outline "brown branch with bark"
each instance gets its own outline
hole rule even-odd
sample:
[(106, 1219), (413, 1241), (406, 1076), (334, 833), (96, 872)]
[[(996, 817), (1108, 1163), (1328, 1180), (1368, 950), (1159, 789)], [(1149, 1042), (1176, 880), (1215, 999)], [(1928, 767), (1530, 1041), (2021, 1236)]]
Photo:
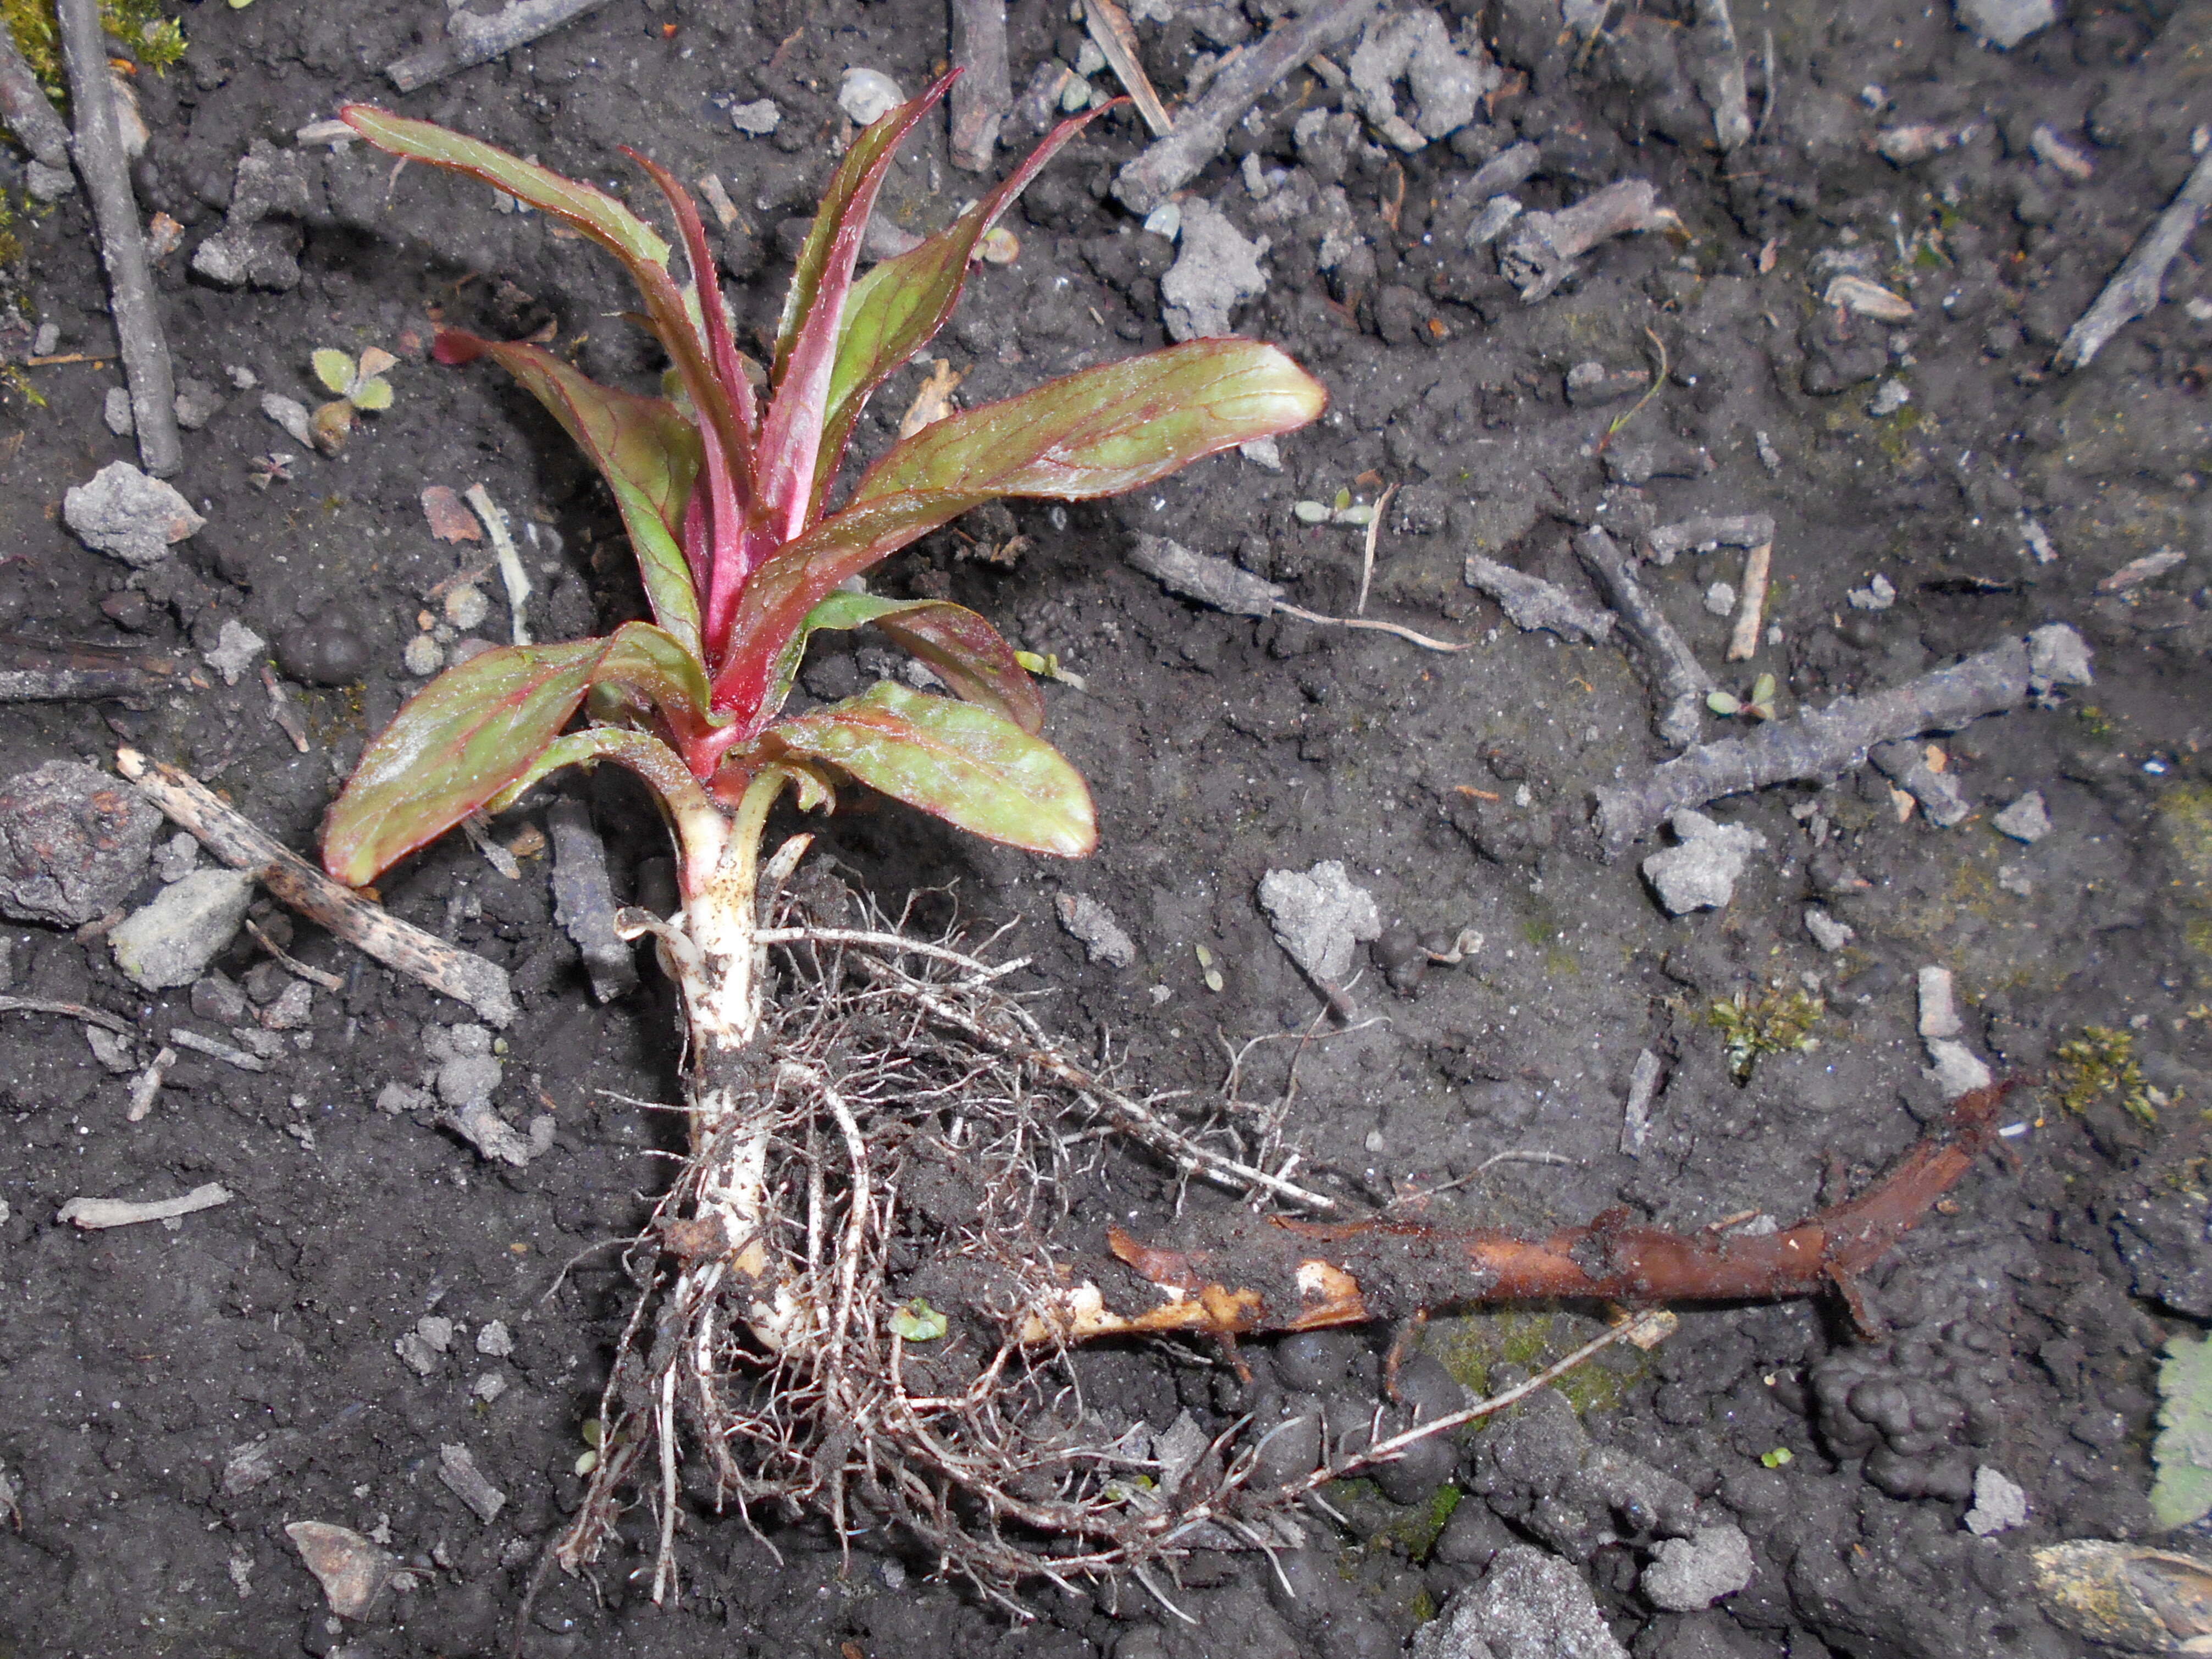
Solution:
[(1237, 1215), (1215, 1248), (1187, 1251), (1149, 1246), (1112, 1227), (1108, 1238), (1115, 1255), (1165, 1297), (1156, 1305), (1129, 1315), (1112, 1311), (1095, 1284), (1072, 1288), (1057, 1308), (1034, 1314), (1022, 1334), (1033, 1341), (1179, 1331), (1224, 1338), (1405, 1318), (1447, 1306), (1569, 1298), (1599, 1299), (1641, 1307), (1689, 1302), (1784, 1299), (1841, 1292), (1863, 1329), (1875, 1328), (1857, 1284), (1992, 1144), (2003, 1098), (2027, 1079), (2013, 1079), (1961, 1096), (1947, 1121), (1911, 1149), (1881, 1182), (1863, 1194), (1769, 1235), (1680, 1233), (1632, 1223), (1623, 1209), (1539, 1240), (1385, 1217), (1338, 1224)]

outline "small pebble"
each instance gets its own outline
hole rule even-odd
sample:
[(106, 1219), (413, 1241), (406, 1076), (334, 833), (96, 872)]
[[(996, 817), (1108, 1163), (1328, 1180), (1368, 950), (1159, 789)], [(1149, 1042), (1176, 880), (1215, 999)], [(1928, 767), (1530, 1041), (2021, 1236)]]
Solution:
[(838, 99), (839, 108), (857, 125), (865, 127), (892, 112), (906, 100), (896, 81), (880, 70), (858, 66), (846, 70), (839, 88)]
[(103, 420), (112, 433), (119, 437), (131, 435), (135, 429), (135, 419), (130, 394), (126, 387), (116, 386), (108, 388), (104, 396), (102, 409)]
[(1720, 617), (1729, 616), (1735, 610), (1737, 596), (1735, 587), (1726, 581), (1715, 581), (1707, 587), (1704, 599), (1705, 607), (1709, 613)]
[(1991, 825), (2002, 834), (2023, 843), (2033, 844), (2052, 828), (2044, 798), (2039, 791), (2031, 791), (2025, 793), (1993, 817)]
[(1804, 921), (1808, 931), (1822, 951), (1832, 953), (1842, 951), (1856, 939), (1856, 930), (1834, 918), (1827, 910), (1814, 907), (1805, 910)]
[(732, 127), (738, 132), (751, 137), (766, 137), (775, 133), (781, 123), (782, 114), (778, 106), (770, 99), (764, 98), (732, 107), (730, 112)]
[(408, 641), (403, 655), (403, 665), (409, 675), (417, 678), (427, 678), (437, 672), (444, 664), (445, 651), (429, 634), (422, 633), (413, 635)]
[(469, 583), (460, 583), (447, 591), (443, 602), (445, 617), (453, 626), (465, 632), (473, 630), (483, 623), (489, 613), (489, 602), (480, 589)]
[(1964, 1026), (1954, 1006), (1953, 975), (1944, 968), (1930, 965), (1917, 970), (1918, 1032), (1924, 1038), (1937, 1039), (1959, 1037)]

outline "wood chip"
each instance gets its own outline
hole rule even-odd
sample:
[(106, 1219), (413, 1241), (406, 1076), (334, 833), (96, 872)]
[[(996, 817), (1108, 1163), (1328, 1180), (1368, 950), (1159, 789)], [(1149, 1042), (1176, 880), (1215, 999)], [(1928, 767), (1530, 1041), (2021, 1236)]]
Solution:
[(468, 509), (459, 492), (447, 486), (432, 485), (421, 491), (421, 501), (434, 538), (450, 543), (480, 543), (483, 536), (475, 517)]

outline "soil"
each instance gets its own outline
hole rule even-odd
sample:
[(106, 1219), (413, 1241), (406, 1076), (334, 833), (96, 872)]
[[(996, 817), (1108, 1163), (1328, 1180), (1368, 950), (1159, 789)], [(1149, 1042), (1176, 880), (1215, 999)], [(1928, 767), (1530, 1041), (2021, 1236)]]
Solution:
[[(1608, 1353), (1565, 1395), (1599, 1443), (1682, 1482), (1750, 1534), (1749, 1586), (1710, 1611), (1665, 1612), (1638, 1589), (1650, 1534), (1598, 1515), (1540, 1525), (1481, 1434), (1431, 1456), (1419, 1475), (1342, 1494), (1283, 1557), (1202, 1553), (1188, 1561), (1172, 1614), (1133, 1583), (1026, 1592), (1030, 1621), (931, 1575), (896, 1538), (686, 1517), (681, 1599), (656, 1607), (647, 1547), (626, 1531), (587, 1579), (553, 1577), (524, 1626), (529, 1655), (1382, 1656), (1397, 1653), (1498, 1542), (1527, 1536), (1571, 1557), (1637, 1656), (2058, 1656), (2088, 1650), (2038, 1610), (2029, 1553), (2063, 1538), (2144, 1538), (2160, 1344), (2212, 1318), (2202, 1106), (2212, 1098), (2212, 289), (2204, 236), (2087, 369), (2050, 366), (2064, 332), (2191, 167), (2211, 118), (2204, 12), (2165, 0), (2070, 8), (2010, 52), (1954, 23), (1948, 6), (1738, 6), (1758, 134), (1723, 158), (1680, 49), (1692, 9), (1636, 6), (1589, 51), (1554, 6), (1455, 1), (1511, 76), (1476, 125), (1409, 155), (1363, 140), (1301, 157), (1296, 115), (1352, 98), (1301, 71), (1185, 198), (1270, 242), (1239, 331), (1278, 341), (1328, 383), (1333, 407), (1280, 445), (1281, 471), (1231, 453), (1139, 495), (1092, 507), (1015, 503), (1010, 568), (973, 556), (1005, 520), (930, 538), (882, 573), (890, 593), (950, 596), (1083, 687), (1048, 685), (1049, 733), (1092, 781), (1103, 844), (1062, 866), (969, 841), (889, 803), (856, 804), (823, 828), (823, 852), (890, 905), (917, 891), (916, 924), (1017, 925), (1015, 984), (1149, 1089), (1267, 1103), (1297, 1057), (1289, 1137), (1308, 1180), (1360, 1203), (1454, 1183), (1437, 1218), (1543, 1231), (1619, 1206), (1694, 1230), (1748, 1212), (1787, 1221), (1862, 1184), (1942, 1109), (1916, 1027), (1916, 970), (1956, 978), (1965, 1038), (1998, 1072), (2049, 1072), (2087, 1027), (2122, 1033), (2140, 1078), (2026, 1097), (2014, 1158), (1986, 1160), (1867, 1285), (1878, 1340), (1829, 1303), (1684, 1310), (1680, 1331), (1650, 1355)], [(381, 884), (398, 915), (504, 964), (522, 1011), (501, 1036), (507, 1118), (551, 1113), (551, 1149), (501, 1166), (382, 1095), (475, 1017), (263, 903), (263, 929), (338, 988), (250, 1073), (189, 1050), (150, 1111), (96, 1058), (76, 1020), (9, 1012), (0, 1018), (0, 1653), (464, 1655), (503, 1651), (540, 1551), (581, 1489), (573, 1471), (632, 1291), (616, 1251), (660, 1190), (680, 1130), (674, 1006), (642, 957), (641, 987), (605, 1005), (554, 921), (546, 858), (509, 879), (457, 836)], [(425, 486), (483, 484), (525, 530), (541, 638), (641, 613), (610, 501), (550, 420), (497, 374), (427, 361), (437, 318), (513, 337), (550, 325), (592, 374), (649, 390), (656, 364), (618, 270), (485, 191), (292, 135), (352, 98), (448, 123), (627, 193), (629, 143), (689, 179), (719, 173), (739, 218), (719, 240), (742, 322), (772, 326), (793, 227), (811, 211), (842, 131), (837, 84), (849, 65), (918, 88), (945, 51), (942, 7), (891, 0), (623, 0), (504, 58), (394, 100), (381, 70), (438, 8), (192, 4), (185, 60), (138, 76), (141, 202), (185, 227), (158, 283), (177, 370), (223, 399), (174, 481), (209, 520), (142, 574), (79, 545), (59, 520), (64, 490), (134, 456), (102, 423), (115, 344), (82, 195), (19, 220), (21, 306), (5, 327), (19, 362), (38, 325), (97, 361), (22, 369), (0, 413), (0, 624), (26, 641), (153, 653), (175, 660), (171, 690), (133, 702), (11, 704), (0, 776), (58, 758), (111, 767), (118, 742), (175, 760), (301, 849), (363, 744), (419, 682), (404, 670), (419, 614), (486, 555), (432, 539)], [(1777, 521), (1770, 626), (1757, 655), (1726, 665), (1706, 589), (1741, 568), (1728, 549), (1645, 568), (1661, 606), (1723, 684), (1771, 673), (1783, 713), (1893, 684), (2047, 623), (2090, 641), (2095, 684), (1932, 738), (1972, 811), (1949, 830), (1902, 814), (1871, 768), (1711, 809), (1759, 832), (1723, 908), (1670, 917), (1637, 866), (1653, 842), (1609, 864), (1588, 825), (1591, 790), (1664, 759), (1640, 665), (1618, 647), (1522, 633), (1461, 578), (1482, 550), (1596, 602), (1568, 545), (1698, 513), (1766, 513)], [(1158, 279), (1175, 257), (1108, 193), (1142, 130), (1125, 112), (1099, 122), (1030, 191), (1018, 258), (978, 273), (934, 349), (975, 403), (1164, 341)], [(1379, 1404), (1387, 1331), (1249, 1344), (1241, 1385), (1216, 1354), (1102, 1347), (1080, 1361), (1086, 1389), (1158, 1430), (1187, 1410), (1209, 1435), (1297, 1394), (1362, 1421)], [(1466, 177), (1516, 137), (1541, 147), (1518, 195), (1553, 209), (1624, 175), (1648, 178), (1683, 223), (1601, 246), (1557, 294), (1528, 305), (1467, 251)], [(1359, 532), (1305, 523), (1299, 501), (1398, 485), (1377, 543), (1370, 613), (1474, 648), (1452, 655), (1285, 617), (1257, 622), (1194, 609), (1124, 562), (1134, 532), (1168, 536), (1282, 583), (1294, 603), (1350, 615), (1361, 584)], [(1269, 871), (1340, 860), (1389, 924), (1484, 942), (1461, 966), (1366, 967), (1334, 1021), (1255, 902)], [(14, 923), (0, 990), (111, 1010), (144, 1060), (173, 1027), (219, 1030), (219, 988), (133, 988), (96, 933)], [(298, 280), (224, 290), (190, 273), (251, 144), (296, 155), (302, 189), (264, 222)], [(1480, 1312), (1433, 1323), (1450, 1387), (1497, 1385), (1600, 1328), (1588, 1307)], [(340, 456), (301, 453), (258, 406), (264, 391), (319, 402), (316, 347), (399, 356), (388, 411), (362, 417)], [(359, 1622), (333, 1619), (284, 1526), (328, 1522), (384, 1542), (410, 1572)], [(1116, 1222), (1170, 1242), (1185, 1208), (1224, 1202), (1138, 1158), (1110, 1159), (1074, 1211), (1085, 1249)], [(666, 905), (659, 827), (641, 793), (608, 774), (561, 786), (586, 801), (619, 895)], [(1818, 996), (1817, 1048), (1764, 1054), (1739, 1084), (1712, 1010)], [(892, 219), (925, 231), (976, 192), (949, 164), (940, 120), (909, 145), (887, 193)], [(230, 1203), (169, 1223), (83, 1233), (56, 1218), (75, 1196), (161, 1198), (219, 1182)], [(1190, 9), (1140, 28), (1148, 64), (1175, 96), (1207, 40), (1234, 34), (1234, 8)], [(1018, 0), (1010, 15), (1016, 86), (1081, 45), (1066, 12)], [(1342, 184), (1354, 253), (1320, 269), (1322, 224), (1268, 209), (1248, 181), (1297, 192)], [(1962, 1528), (1976, 1469), (2001, 1470), (2028, 1495), (2025, 1526), (1983, 1538)], [(1134, 964), (1088, 959), (1054, 901), (1082, 895), (1133, 937)], [(1909, 320), (1881, 324), (1819, 303), (1854, 271), (1910, 298)], [(246, 933), (214, 964), (269, 1006), (291, 980)], [(1620, 1150), (1638, 1055), (1662, 1059), (1666, 1079), (1640, 1158)], [(506, 1498), (487, 1522), (441, 1480), (441, 1447), (462, 1446)], [(274, 646), (231, 684), (200, 656), (238, 621)], [(1897, 166), (1869, 148), (1882, 130), (1925, 124), (1959, 135)], [(820, 697), (848, 693), (874, 664), (833, 650), (803, 680)], [(879, 398), (863, 449), (879, 451), (921, 384), (907, 370)], [(2038, 790), (2053, 828), (2030, 847), (1990, 818)], [(2184, 562), (2121, 594), (2100, 579), (2166, 547)], [(772, 138), (732, 131), (728, 109), (765, 97), (782, 112)], [(503, 842), (544, 823), (543, 793), (493, 827)], [(2044, 128), (2094, 169), (2087, 182), (2041, 157)], [(1838, 953), (1808, 934), (1817, 905), (1855, 931)], [(1566, 377), (1595, 362), (1607, 401), (1571, 402)], [(303, 747), (272, 716), (272, 684), (304, 718)], [(1876, 572), (1896, 591), (1887, 609), (1854, 608)]]

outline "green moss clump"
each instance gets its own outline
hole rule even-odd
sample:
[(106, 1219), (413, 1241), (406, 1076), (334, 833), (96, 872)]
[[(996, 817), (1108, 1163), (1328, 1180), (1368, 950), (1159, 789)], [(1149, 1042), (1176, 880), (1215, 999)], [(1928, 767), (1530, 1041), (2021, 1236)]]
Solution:
[[(128, 48), (140, 64), (161, 72), (182, 60), (187, 44), (179, 22), (162, 15), (155, 0), (100, 0), (100, 16), (104, 30)], [(61, 59), (58, 25), (52, 0), (0, 0), (0, 17), (40, 85), (58, 106), (66, 103), (66, 78)]]
[(2146, 1083), (2136, 1057), (2133, 1035), (2103, 1026), (2087, 1026), (2080, 1036), (2059, 1045), (2054, 1054), (2051, 1081), (2060, 1103), (2069, 1110), (2080, 1113), (2103, 1098), (2117, 1097), (2124, 1109), (2146, 1124), (2157, 1123), (2159, 1105), (2168, 1103)]
[(1730, 1072), (1739, 1085), (1747, 1082), (1759, 1057), (1771, 1054), (1809, 1051), (1819, 1045), (1812, 1030), (1825, 1012), (1825, 1000), (1804, 990), (1771, 988), (1754, 1000), (1745, 992), (1713, 1002), (1705, 1012), (1705, 1021), (1723, 1034)]
[[(1431, 1321), (1421, 1344), (1474, 1399), (1488, 1395), (1490, 1372), (1498, 1365), (1513, 1365), (1528, 1371), (1540, 1370), (1580, 1346), (1604, 1328), (1594, 1322), (1536, 1307), (1443, 1316)], [(1632, 1347), (1615, 1346), (1569, 1372), (1552, 1385), (1580, 1415), (1616, 1410), (1641, 1377), (1648, 1361)]]

